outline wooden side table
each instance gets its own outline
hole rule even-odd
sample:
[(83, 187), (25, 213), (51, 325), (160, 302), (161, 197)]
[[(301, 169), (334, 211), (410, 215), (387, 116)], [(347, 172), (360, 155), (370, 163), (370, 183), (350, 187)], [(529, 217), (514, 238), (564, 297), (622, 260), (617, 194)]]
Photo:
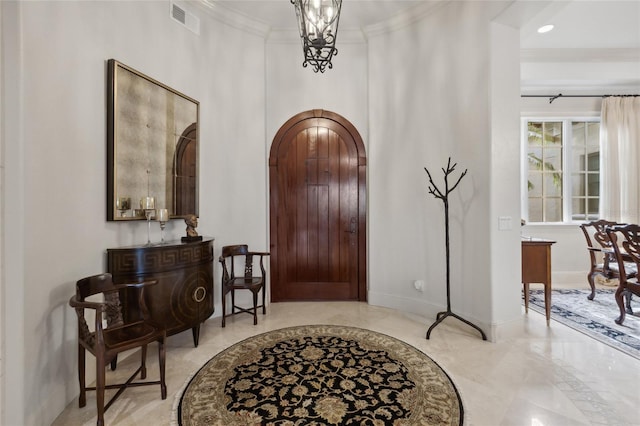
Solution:
[(551, 247), (556, 241), (534, 238), (522, 238), (522, 281), (524, 290), (525, 304), (525, 312), (528, 313), (529, 297), (529, 284), (536, 283), (540, 283), (544, 284), (544, 290), (545, 310), (547, 325), (548, 327), (550, 323), (551, 303)]

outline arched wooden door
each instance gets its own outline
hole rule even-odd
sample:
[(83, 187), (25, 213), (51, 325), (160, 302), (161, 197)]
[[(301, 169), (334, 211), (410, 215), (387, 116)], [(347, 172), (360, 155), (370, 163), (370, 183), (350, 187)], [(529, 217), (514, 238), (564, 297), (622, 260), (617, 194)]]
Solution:
[(312, 300), (366, 300), (366, 156), (362, 139), (354, 126), (340, 115), (325, 110), (312, 110), (298, 114), (286, 122), (277, 133), (272, 144), (269, 161), (270, 181), (270, 246), (271, 301)]

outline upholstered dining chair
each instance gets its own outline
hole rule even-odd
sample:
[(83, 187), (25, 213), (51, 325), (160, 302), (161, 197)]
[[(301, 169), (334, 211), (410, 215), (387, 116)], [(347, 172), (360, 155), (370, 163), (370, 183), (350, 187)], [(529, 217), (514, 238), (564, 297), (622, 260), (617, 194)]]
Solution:
[(623, 296), (627, 297), (629, 303), (633, 294), (640, 296), (640, 283), (637, 276), (630, 278), (626, 272), (627, 265), (632, 264), (636, 272), (640, 267), (640, 225), (634, 224), (625, 225), (607, 228), (607, 234), (612, 243), (612, 245), (620, 272), (619, 283), (615, 293), (615, 299), (620, 311), (620, 316), (614, 321), (621, 326), (625, 319), (625, 310), (623, 300)]
[[(81, 279), (76, 284), (76, 294), (70, 298), (69, 305), (75, 309), (78, 319), (78, 375), (80, 388), (79, 407), (86, 406), (86, 390), (96, 390), (97, 426), (104, 426), (104, 413), (126, 388), (131, 386), (160, 385), (162, 400), (166, 399), (167, 391), (165, 380), (165, 353), (166, 331), (147, 321), (148, 313), (144, 298), (144, 288), (157, 282), (155, 281), (125, 284), (114, 284), (111, 274), (105, 273)], [(141, 364), (125, 383), (106, 385), (105, 380), (105, 368), (121, 352), (141, 347)], [(120, 290), (134, 289), (133, 294), (137, 293), (138, 303), (143, 319), (128, 322), (123, 319), (120, 301)], [(159, 345), (159, 363), (160, 377), (158, 381), (132, 382), (140, 372), (140, 379), (146, 379), (146, 359), (147, 345), (157, 341)], [(87, 350), (96, 357), (96, 387), (87, 387), (85, 381), (85, 356)], [(93, 310), (96, 314), (92, 332), (85, 317), (85, 309)], [(104, 389), (118, 389), (114, 396), (104, 405)], [(106, 319), (106, 328), (102, 323)]]
[[(581, 224), (580, 227), (585, 237), (587, 244), (587, 248), (590, 258), (590, 270), (587, 275), (588, 280), (591, 290), (588, 300), (593, 300), (595, 296), (595, 282), (594, 277), (599, 274), (609, 278), (619, 278), (620, 272), (610, 239), (606, 232), (606, 228), (623, 225), (615, 222), (604, 220), (598, 220)], [(626, 262), (625, 269), (626, 278), (631, 278), (636, 276), (638, 272), (634, 262)], [(630, 310), (630, 302), (627, 300), (628, 309)]]
[[(248, 250), (248, 245), (238, 245), (224, 246), (219, 261), (222, 266), (222, 327), (225, 327), (225, 321), (227, 317), (240, 313), (248, 313), (253, 315), (254, 325), (257, 325), (257, 309), (262, 308), (263, 315), (266, 314), (266, 288), (265, 290), (266, 276), (265, 269), (263, 261), (264, 257), (269, 256), (269, 252), (253, 252)], [(253, 301), (252, 308), (245, 308), (236, 306), (235, 295), (235, 290), (247, 290), (251, 291)], [(227, 293), (231, 293), (231, 313), (227, 315), (226, 306)], [(258, 293), (262, 290), (262, 304), (258, 306)], [(259, 275), (254, 275), (254, 266), (259, 267), (260, 271)], [(244, 268), (242, 274), (236, 274), (236, 270), (240, 267)], [(241, 262), (241, 265), (236, 265), (236, 261)]]

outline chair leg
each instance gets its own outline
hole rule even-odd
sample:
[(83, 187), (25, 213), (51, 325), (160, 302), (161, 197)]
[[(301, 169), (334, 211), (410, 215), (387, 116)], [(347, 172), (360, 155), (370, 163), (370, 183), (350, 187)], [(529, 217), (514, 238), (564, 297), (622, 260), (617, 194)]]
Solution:
[(86, 351), (84, 347), (79, 344), (78, 347), (78, 375), (80, 391), (79, 398), (79, 408), (86, 406), (86, 393), (85, 370), (86, 357), (85, 355)]
[(222, 325), (223, 329), (225, 327), (226, 309), (226, 294), (223, 287), (222, 294)]
[(192, 334), (194, 345), (194, 347), (198, 348), (199, 340), (200, 323), (199, 322), (196, 326), (192, 327)]
[(633, 310), (631, 306), (631, 302), (633, 293), (629, 290), (627, 289), (624, 294), (625, 300), (626, 313), (632, 315), (634, 314)]
[(625, 312), (623, 298), (623, 294), (625, 291), (625, 289), (622, 284), (620, 284), (617, 289), (615, 293), (615, 299), (620, 311), (620, 316), (615, 320), (616, 324), (621, 325), (622, 325), (625, 319)]
[(159, 342), (159, 349), (158, 347), (159, 355), (160, 382), (161, 390), (161, 396), (162, 400), (165, 400), (167, 395), (167, 389), (165, 379), (165, 370), (166, 348), (166, 337), (163, 337)]
[(263, 315), (266, 315), (266, 286), (263, 286), (262, 289), (262, 299)]
[(236, 307), (235, 300), (235, 290), (233, 287), (231, 290), (232, 309), (232, 314), (235, 314), (235, 305)]
[(252, 291), (253, 299), (253, 309), (254, 325), (257, 325), (257, 304), (258, 296), (257, 289), (256, 291)]
[(146, 376), (146, 361), (147, 349), (147, 345), (143, 345), (141, 348), (141, 367), (140, 378), (145, 380)]
[(101, 353), (96, 356), (96, 395), (97, 417), (97, 426), (104, 426), (104, 404), (105, 382), (105, 362), (104, 357)]
[(593, 300), (595, 296), (595, 289), (594, 274), (595, 273), (591, 272), (587, 275), (589, 286), (590, 284), (591, 292), (588, 296), (588, 300)]

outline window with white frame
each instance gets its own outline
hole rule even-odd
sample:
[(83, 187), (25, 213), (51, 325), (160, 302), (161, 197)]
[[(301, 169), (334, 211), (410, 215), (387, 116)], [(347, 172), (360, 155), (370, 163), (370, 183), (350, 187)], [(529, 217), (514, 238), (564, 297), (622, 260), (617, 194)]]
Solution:
[(598, 220), (600, 168), (599, 118), (583, 119), (565, 118), (559, 119), (545, 119), (528, 118), (523, 120), (523, 152), (525, 157), (523, 163), (523, 186), (527, 196), (523, 198), (522, 213), (527, 222), (551, 223)]

